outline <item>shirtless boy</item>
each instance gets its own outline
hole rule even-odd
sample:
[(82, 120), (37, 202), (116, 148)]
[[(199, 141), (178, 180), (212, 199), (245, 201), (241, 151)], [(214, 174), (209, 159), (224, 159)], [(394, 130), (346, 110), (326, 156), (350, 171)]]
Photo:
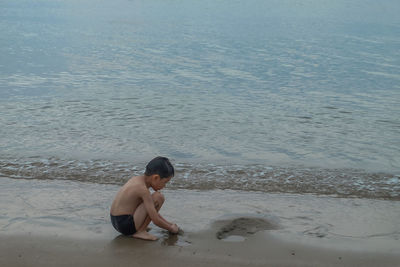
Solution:
[[(144, 175), (131, 178), (118, 192), (111, 206), (110, 215), (112, 224), (116, 230), (125, 235), (133, 236), (135, 238), (150, 240), (158, 240), (156, 237), (147, 232), (147, 227), (151, 221), (156, 225), (173, 233), (178, 233), (179, 229), (177, 225), (166, 220), (158, 213), (165, 200), (163, 195), (158, 191), (164, 188), (174, 175), (174, 168), (168, 159), (164, 157), (156, 157), (147, 164), (146, 170)], [(152, 195), (149, 190), (150, 186), (155, 191)]]

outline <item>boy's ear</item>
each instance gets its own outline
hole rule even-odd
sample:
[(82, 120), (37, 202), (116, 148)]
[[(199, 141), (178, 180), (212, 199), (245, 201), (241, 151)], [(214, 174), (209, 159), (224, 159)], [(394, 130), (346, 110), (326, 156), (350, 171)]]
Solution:
[(161, 179), (160, 175), (156, 174), (154, 174), (153, 177), (153, 179)]

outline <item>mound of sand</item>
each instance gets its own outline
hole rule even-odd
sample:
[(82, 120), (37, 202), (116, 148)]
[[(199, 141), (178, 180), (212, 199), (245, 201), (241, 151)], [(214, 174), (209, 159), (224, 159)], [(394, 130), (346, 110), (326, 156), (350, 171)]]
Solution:
[(242, 217), (234, 219), (225, 220), (214, 222), (219, 225), (219, 229), (216, 234), (217, 239), (224, 239), (230, 236), (240, 236), (244, 237), (255, 233), (260, 231), (278, 229), (278, 226), (274, 223), (262, 218), (250, 217)]

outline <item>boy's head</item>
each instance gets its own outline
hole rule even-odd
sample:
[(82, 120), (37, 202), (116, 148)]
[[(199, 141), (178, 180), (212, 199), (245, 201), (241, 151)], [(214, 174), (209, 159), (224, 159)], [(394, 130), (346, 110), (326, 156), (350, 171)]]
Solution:
[(155, 174), (159, 175), (161, 179), (166, 178), (170, 178), (174, 176), (174, 168), (167, 157), (156, 157), (149, 162), (146, 167), (145, 174), (146, 176), (150, 176)]

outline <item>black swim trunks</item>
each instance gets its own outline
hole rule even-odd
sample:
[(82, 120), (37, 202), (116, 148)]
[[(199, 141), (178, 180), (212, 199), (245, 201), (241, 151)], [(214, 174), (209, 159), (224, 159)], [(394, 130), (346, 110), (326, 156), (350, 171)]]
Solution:
[(119, 232), (124, 235), (133, 235), (138, 230), (136, 230), (134, 222), (133, 217), (132, 215), (121, 215), (115, 216), (110, 214), (111, 220), (111, 222), (114, 228)]

